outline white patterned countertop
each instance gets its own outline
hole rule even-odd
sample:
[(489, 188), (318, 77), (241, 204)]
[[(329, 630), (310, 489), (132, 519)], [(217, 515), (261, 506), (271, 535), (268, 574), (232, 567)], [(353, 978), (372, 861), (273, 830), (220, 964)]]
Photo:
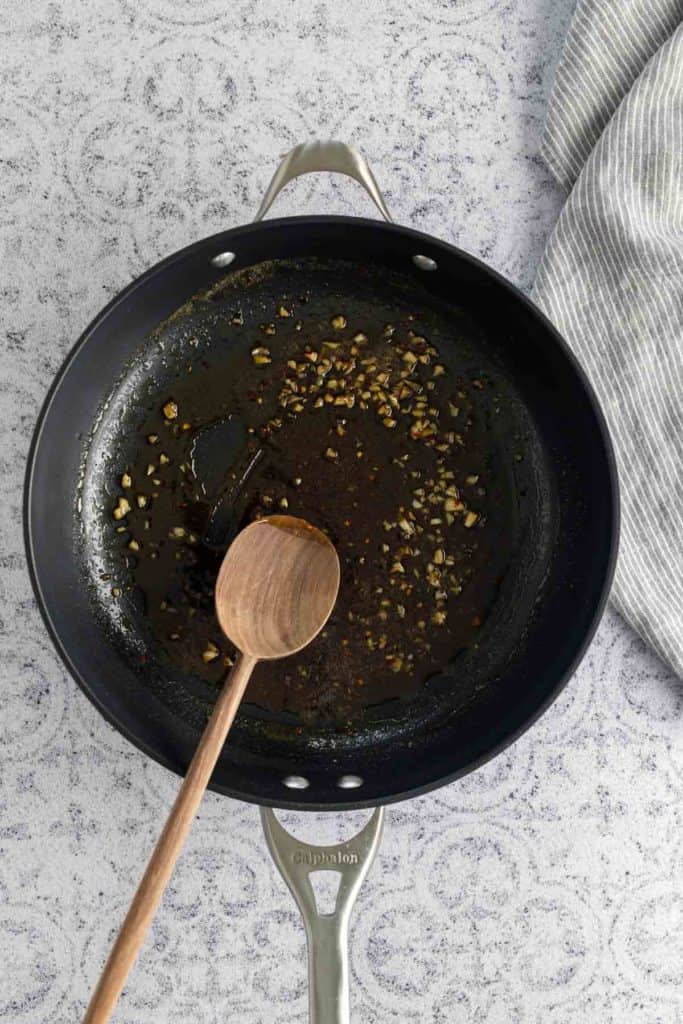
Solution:
[[(50, 380), (79, 333), (106, 301), (148, 264), (203, 235), (251, 218), (280, 153), (310, 137), (337, 137), (360, 144), (370, 159), (396, 219), (463, 245), (527, 288), (562, 199), (537, 155), (544, 104), (572, 5), (571, 0), (320, 0), (204, 0), (36, 0), (6, 8), (2, 26), (0, 169), (0, 284), (4, 333), (0, 398), (5, 514), (2, 518), (0, 755), (0, 1024), (72, 1024), (78, 1019), (178, 782), (137, 752), (104, 722), (64, 671), (42, 627), (25, 570), (20, 521), (23, 468), (32, 428)], [(673, 1024), (683, 1021), (683, 878), (680, 841), (683, 786), (682, 689), (612, 611), (607, 613), (581, 669), (546, 716), (502, 756), (461, 782), (389, 810), (382, 850), (359, 897), (351, 932), (353, 1020), (367, 1024), (462, 1021), (485, 1024)], [(210, 794), (115, 1019), (119, 1024), (296, 1024), (307, 1019), (304, 938), (297, 911), (266, 853), (256, 809)], [(278, 199), (278, 212), (368, 212), (367, 200), (353, 183), (308, 178)], [(351, 831), (365, 815), (297, 818), (299, 834), (321, 841)]]

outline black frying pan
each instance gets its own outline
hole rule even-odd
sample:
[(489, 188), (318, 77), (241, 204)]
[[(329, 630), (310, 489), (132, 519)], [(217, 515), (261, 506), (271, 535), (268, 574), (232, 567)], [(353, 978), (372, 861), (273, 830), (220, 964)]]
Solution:
[[(234, 361), (283, 298), (306, 297), (302, 320), (313, 338), (324, 335), (332, 313), (341, 308), (370, 332), (390, 320), (405, 324), (414, 314), (439, 340), (440, 355), (470, 396), (473, 381), (486, 380), (475, 409), (477, 456), (486, 466), (493, 485), (481, 499), (486, 513), (492, 574), (481, 566), (486, 616), (472, 615), (479, 632), (461, 639), (417, 684), (382, 698), (376, 693), (335, 717), (335, 690), (314, 721), (299, 716), (291, 707), (267, 708), (257, 701), (244, 707), (214, 774), (213, 789), (263, 805), (324, 809), (361, 807), (398, 800), (439, 786), (473, 769), (513, 740), (547, 707), (573, 672), (595, 629), (611, 583), (618, 535), (618, 499), (614, 460), (603, 417), (584, 374), (554, 328), (521, 293), (478, 260), (432, 237), (389, 223), (342, 217), (303, 217), (259, 222), (278, 191), (290, 178), (310, 170), (337, 170), (361, 180), (388, 221), (386, 209), (362, 157), (334, 142), (297, 147), (277, 173), (256, 222), (192, 244), (145, 273), (109, 304), (78, 341), (51, 388), (35, 433), (27, 473), (25, 516), (27, 552), (38, 602), (56, 645), (77, 682), (110, 722), (140, 748), (176, 772), (185, 771), (216, 693), (213, 677), (193, 668), (151, 633), (143, 595), (127, 584), (121, 539), (111, 518), (121, 467), (140, 460), (140, 432), (171, 393), (181, 392), (190, 423), (188, 445), (203, 421), (230, 420), (211, 381), (227, 379), (235, 402), (245, 389)], [(359, 516), (378, 516), (385, 496), (360, 490)], [(221, 543), (209, 537), (197, 573), (208, 575)], [(270, 473), (279, 470), (270, 447)], [(255, 447), (231, 455), (252, 457)], [(331, 658), (339, 633), (329, 640)]]

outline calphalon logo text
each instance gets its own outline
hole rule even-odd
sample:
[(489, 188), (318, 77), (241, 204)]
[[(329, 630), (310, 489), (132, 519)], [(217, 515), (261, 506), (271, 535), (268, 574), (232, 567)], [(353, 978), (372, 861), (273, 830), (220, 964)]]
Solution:
[(358, 854), (350, 852), (311, 852), (299, 850), (292, 855), (292, 859), (295, 864), (305, 864), (313, 866), (327, 865), (354, 864), (358, 864)]

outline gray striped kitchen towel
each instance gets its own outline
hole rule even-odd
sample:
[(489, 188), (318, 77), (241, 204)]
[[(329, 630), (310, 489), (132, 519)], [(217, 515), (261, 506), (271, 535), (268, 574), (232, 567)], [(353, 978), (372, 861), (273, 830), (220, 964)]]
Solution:
[(579, 0), (549, 105), (542, 153), (559, 182), (572, 190), (544, 254), (534, 286), (534, 298), (566, 338), (589, 375), (606, 414), (617, 453), (622, 501), (622, 537), (613, 595), (615, 606), (678, 675), (683, 677), (683, 23), (683, 2), (676, 0)]
[(579, 0), (567, 37), (548, 106), (542, 149), (542, 156), (558, 181), (568, 190), (572, 187), (609, 120), (650, 59), (673, 34), (683, 19), (683, 0)]

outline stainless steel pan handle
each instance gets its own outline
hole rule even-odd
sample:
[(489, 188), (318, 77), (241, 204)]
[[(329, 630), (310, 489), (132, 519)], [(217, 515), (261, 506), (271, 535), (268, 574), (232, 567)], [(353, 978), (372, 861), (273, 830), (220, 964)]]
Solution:
[(362, 185), (375, 204), (384, 220), (391, 223), (392, 219), (371, 169), (362, 154), (353, 146), (337, 141), (314, 141), (297, 145), (283, 158), (270, 183), (255, 217), (256, 222), (261, 221), (282, 189), (291, 181), (304, 174), (315, 172), (329, 172), (342, 174), (352, 177)]
[[(275, 863), (296, 901), (302, 915), (307, 937), (309, 974), (309, 1016), (311, 1024), (350, 1024), (349, 996), (348, 925), (353, 904), (379, 847), (383, 824), (383, 808), (378, 808), (361, 831), (346, 842), (333, 846), (315, 846), (300, 841), (287, 832), (269, 808), (261, 808), (261, 818), (268, 847)], [(333, 913), (320, 914), (310, 879), (311, 873), (322, 870), (334, 871), (341, 875)]]
[[(389, 223), (393, 221), (373, 174), (366, 160), (355, 147), (338, 141), (313, 141), (296, 146), (283, 158), (270, 183), (255, 217), (256, 222), (261, 221), (282, 189), (292, 180), (304, 174), (320, 171), (344, 174), (353, 178), (361, 184), (375, 204), (383, 219)], [(421, 271), (431, 272), (438, 269), (436, 259), (416, 252), (411, 258), (414, 265)], [(223, 253), (214, 258), (213, 265), (220, 269), (230, 264), (235, 257), (234, 253)]]

